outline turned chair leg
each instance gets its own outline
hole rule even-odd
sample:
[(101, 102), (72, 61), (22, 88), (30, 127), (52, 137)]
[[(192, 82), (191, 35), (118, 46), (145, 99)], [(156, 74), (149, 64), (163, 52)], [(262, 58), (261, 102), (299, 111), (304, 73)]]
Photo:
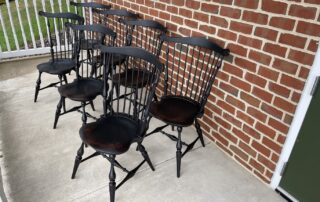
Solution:
[[(58, 75), (60, 81), (60, 85), (61, 87), (64, 80), (66, 83), (66, 79), (65, 75)], [(66, 112), (65, 99), (64, 99), (62, 103), (63, 111)]]
[(40, 89), (41, 79), (41, 74), (43, 73), (39, 72), (39, 75), (37, 80), (36, 83), (35, 91), (34, 102), (38, 101), (37, 100)]
[(66, 104), (65, 99), (63, 99), (62, 106), (64, 112), (66, 112)]
[(77, 152), (77, 156), (76, 154), (74, 165), (72, 174), (71, 179), (74, 179), (78, 168), (80, 163), (81, 163), (82, 157), (82, 156), (84, 153), (84, 143), (82, 142), (80, 147)]
[(65, 84), (68, 84), (68, 81), (66, 75), (64, 73), (63, 77), (63, 81), (64, 79)]
[(110, 155), (110, 158), (111, 162), (110, 160), (111, 165), (109, 175), (109, 188), (110, 198), (110, 202), (114, 202), (115, 201), (115, 197), (116, 183), (115, 184), (116, 174), (114, 169), (115, 159), (115, 155)]
[(155, 171), (154, 167), (152, 163), (146, 150), (145, 151), (145, 147), (140, 143), (138, 143), (138, 147), (137, 148), (141, 153), (144, 158), (148, 164), (152, 171)]
[(178, 140), (176, 146), (177, 150), (176, 152), (177, 168), (177, 176), (179, 179), (180, 175), (181, 165), (182, 151), (181, 153), (182, 146), (181, 137), (182, 127), (177, 127), (178, 135)]
[(83, 125), (85, 125), (87, 121), (87, 117), (85, 109), (86, 103), (84, 102), (81, 103), (82, 109), (82, 119)]
[(58, 103), (55, 115), (54, 124), (53, 129), (57, 129), (56, 128), (60, 114), (61, 114), (61, 110), (62, 106), (65, 101), (65, 98), (61, 96), (59, 103)]
[(133, 92), (134, 95), (133, 106), (134, 104), (133, 111), (134, 109), (133, 116), (136, 117), (138, 116), (138, 106), (137, 108), (138, 102), (138, 88), (131, 89), (135, 92)]
[(62, 86), (63, 80), (63, 75), (58, 75), (60, 83), (60, 86)]
[(97, 77), (97, 66), (95, 62), (92, 66), (90, 73), (90, 77), (93, 78), (93, 76)]
[(195, 119), (195, 125), (197, 133), (203, 147), (205, 147), (204, 139), (203, 136), (201, 127), (197, 119)]
[(120, 88), (119, 90), (120, 86), (121, 85), (114, 85), (115, 90), (116, 94), (117, 99), (118, 98), (120, 94)]
[(95, 111), (95, 109), (93, 101), (89, 101), (90, 104), (93, 111)]
[(158, 98), (156, 94), (155, 93), (153, 98), (155, 102), (158, 102)]

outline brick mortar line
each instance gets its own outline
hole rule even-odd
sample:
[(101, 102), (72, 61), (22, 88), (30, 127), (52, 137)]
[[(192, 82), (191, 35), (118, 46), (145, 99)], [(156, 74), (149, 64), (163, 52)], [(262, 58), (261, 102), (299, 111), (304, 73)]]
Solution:
[[(237, 127), (239, 126), (233, 124), (228, 120), (227, 120), (222, 116), (221, 116), (218, 114), (214, 115), (216, 116), (228, 123), (231, 127), (230, 129), (225, 128), (222, 126), (225, 130), (233, 134), (233, 128), (235, 128), (243, 131), (244, 124), (245, 125), (249, 125), (245, 123), (242, 123), (241, 127)], [(246, 114), (255, 120), (253, 124), (248, 126), (254, 127), (253, 128), (258, 131), (256, 128), (256, 124), (257, 125), (259, 121), (259, 123), (270, 128), (269, 125), (267, 124), (268, 122), (266, 119), (266, 123), (261, 122), (260, 120), (256, 119), (249, 114)], [(274, 138), (270, 140), (277, 141), (277, 143), (283, 145), (283, 143), (279, 143), (277, 140), (277, 137), (280, 135), (285, 135), (283, 136), (287, 135), (277, 129), (273, 128), (271, 128), (276, 133)], [(224, 112), (231, 116), (235, 116), (234, 115), (228, 112)], [(261, 133), (263, 137), (265, 136), (269, 137), (263, 133), (259, 131), (259, 133)], [(263, 141), (262, 140), (260, 136), (260, 139), (258, 139), (254, 138), (254, 139)], [(239, 119), (236, 120), (239, 121)]]
[[(273, 154), (276, 154), (278, 157), (279, 155), (275, 153), (274, 152), (274, 151), (269, 149), (270, 151), (270, 157), (267, 157), (263, 154), (251, 146), (252, 142), (252, 140), (250, 144), (245, 144), (248, 146), (256, 152), (257, 152), (256, 156), (257, 157), (253, 158), (249, 155), (248, 155), (249, 157), (248, 161), (245, 161), (237, 155), (236, 154), (236, 153), (229, 149), (231, 148), (229, 147), (231, 143), (230, 142), (228, 139), (224, 138), (225, 139), (229, 142), (229, 146), (226, 146), (223, 144), (217, 139), (212, 135), (209, 135), (214, 139), (213, 143), (214, 141), (217, 145), (217, 141), (219, 143), (218, 146), (220, 149), (221, 150), (233, 159), (240, 165), (253, 174), (256, 175), (256, 174), (246, 167), (241, 164), (238, 160), (233, 157), (236, 156), (242, 160), (244, 162), (249, 162), (250, 158), (258, 161), (264, 167), (265, 171), (264, 173), (266, 173), (268, 171), (271, 173), (275, 172), (271, 170), (265, 165), (264, 165), (259, 161), (258, 160), (258, 154), (262, 155), (265, 158), (271, 162), (275, 164), (277, 163), (272, 160)], [(224, 150), (225, 149), (220, 148), (223, 147), (229, 150), (232, 154), (233, 155), (231, 155)], [(247, 154), (249, 154), (241, 149), (243, 148), (238, 147), (236, 147), (246, 154)], [(252, 168), (250, 169), (257, 170), (254, 166), (251, 166), (250, 164), (248, 165)], [(258, 179), (265, 183), (264, 181), (259, 178)], [(265, 175), (265, 177), (269, 179), (270, 178)], [(216, 132), (218, 132), (217, 130)], [(235, 146), (237, 146), (236, 144)], [(262, 175), (264, 175), (263, 173)]]
[[(283, 71), (281, 71), (273, 67), (272, 66), (273, 63), (275, 58), (283, 60), (287, 62), (294, 63), (292, 64), (298, 65), (298, 70), (300, 66), (301, 67), (310, 67), (311, 69), (311, 66), (307, 65), (303, 66), (303, 64), (296, 62), (292, 60), (286, 59), (288, 58), (283, 58), (279, 56), (266, 54), (266, 55), (271, 56), (270, 67), (274, 71), (280, 74), (285, 74), (288, 76), (293, 77), (297, 79), (301, 81), (305, 81), (306, 79), (298, 77), (296, 78), (295, 75), (290, 74)], [(244, 59), (251, 62), (257, 63), (257, 61), (250, 59), (250, 58), (239, 55), (237, 55), (237, 59), (238, 58)], [(245, 73), (250, 72), (250, 73), (252, 72), (246, 69), (242, 69), (243, 68), (235, 64), (235, 62), (233, 62), (229, 64), (231, 64), (235, 66), (240, 68), (241, 70), (245, 71)], [(257, 69), (258, 69), (262, 66), (267, 66), (264, 64), (258, 63), (258, 65), (259, 65)], [(266, 77), (259, 75), (261, 77), (267, 80), (274, 81)], [(280, 84), (280, 81), (276, 82), (278, 83), (279, 82)], [(254, 48), (253, 51), (255, 51)], [(298, 71), (297, 71), (298, 73), (300, 72)], [(260, 52), (262, 51), (257, 51)], [(253, 72), (256, 73), (258, 72)], [(293, 89), (296, 90), (298, 89)], [(238, 78), (240, 78), (239, 76)], [(288, 88), (290, 88), (289, 86)]]
[[(237, 100), (242, 101), (245, 105), (245, 110), (239, 109), (239, 108), (235, 106), (235, 109), (246, 114), (255, 120), (259, 120), (247, 113), (248, 106), (249, 107), (251, 107), (259, 111), (261, 111), (261, 105), (263, 104), (272, 105), (273, 102), (269, 103), (266, 102), (261, 100), (259, 97), (254, 96), (256, 95), (250, 95), (253, 97), (261, 101), (261, 102), (258, 107), (255, 106), (248, 103), (242, 99), (238, 96), (231, 96), (237, 98)], [(285, 123), (283, 119), (285, 116), (286, 115), (295, 115), (292, 113), (287, 111), (276, 106), (272, 106), (276, 109), (282, 112), (283, 112), (283, 117), (279, 120), (283, 122), (283, 124), (289, 127), (290, 127), (290, 124)], [(211, 104), (215, 105), (219, 100), (225, 102), (229, 104), (228, 102), (218, 97), (216, 102), (213, 102), (209, 100), (207, 101)], [(296, 105), (298, 104), (296, 103), (295, 103), (287, 98), (287, 99), (281, 97), (277, 95), (276, 97), (278, 97), (287, 101), (290, 101), (291, 104)], [(273, 118), (275, 117), (263, 111), (262, 113), (266, 115), (268, 119), (269, 117)], [(228, 94), (228, 92), (222, 89), (220, 90), (224, 92), (225, 92), (229, 95), (231, 95), (232, 94)], [(217, 107), (223, 111), (224, 111), (222, 107), (216, 106)], [(209, 109), (211, 112), (215, 113), (215, 112)], [(243, 92), (245, 91), (241, 91), (239, 92)], [(278, 119), (276, 118), (275, 118), (276, 120)], [(247, 93), (246, 91), (245, 93)], [(275, 99), (275, 96), (274, 97)]]
[[(287, 48), (286, 52), (286, 57), (277, 56), (277, 55), (271, 54), (267, 52), (265, 52), (269, 54), (266, 54), (272, 57), (276, 56), (276, 57), (281, 57), (281, 59), (284, 59), (298, 65), (302, 65), (302, 64), (288, 58), (289, 54), (291, 50), (303, 52), (300, 50), (306, 51), (313, 55), (315, 54), (315, 53), (306, 49), (308, 45), (308, 43), (305, 44), (305, 49), (297, 48), (289, 45), (283, 44), (282, 45)], [(201, 31), (201, 30), (186, 26), (180, 26), (182, 25), (176, 27), (181, 27), (189, 29), (191, 31), (196, 31), (205, 34), (205, 35), (210, 33), (204, 32), (206, 31)], [(249, 50), (247, 54), (249, 54), (249, 51), (254, 50), (262, 50), (263, 52), (263, 49), (256, 49), (252, 47), (251, 47), (247, 50)], [(218, 36), (215, 36), (216, 38), (225, 40), (226, 39), (224, 39)], [(261, 40), (264, 44), (265, 46), (266, 41), (263, 39)], [(172, 32), (175, 33), (180, 34), (180, 32), (178, 31), (176, 32)], [(235, 34), (237, 34), (237, 38), (239, 37), (238, 34), (233, 32)], [(210, 34), (211, 36), (217, 34)], [(173, 23), (174, 24), (178, 25), (179, 24)], [(231, 42), (229, 41), (231, 40), (226, 40), (227, 41)], [(150, 17), (154, 17), (152, 16), (150, 15)], [(158, 18), (160, 17), (156, 17), (154, 18)], [(311, 40), (313, 39), (309, 39), (307, 40)], [(244, 47), (248, 47), (250, 46), (246, 46)], [(279, 36), (277, 37), (280, 37), (280, 33)], [(224, 30), (227, 31), (229, 30)], [(171, 21), (170, 23), (172, 23)], [(251, 36), (250, 34), (249, 36)], [(248, 37), (247, 35), (246, 37)], [(309, 66), (308, 64), (307, 66)]]
[[(289, 125), (282, 120), (282, 117), (280, 120), (267, 113), (266, 113), (263, 111), (261, 112), (265, 115), (266, 115), (266, 122), (264, 123), (257, 119), (246, 111), (241, 111), (243, 110), (236, 109), (235, 113), (238, 111), (242, 112), (253, 119), (254, 121), (252, 127), (256, 127), (257, 122), (260, 122), (260, 124), (270, 127), (268, 124), (270, 118), (276, 119), (275, 120), (280, 122), (289, 127), (291, 126)], [(241, 127), (239, 127), (233, 124), (227, 120), (224, 119), (224, 117), (219, 115), (220, 114), (215, 114), (214, 116), (217, 116), (227, 122), (232, 126), (237, 127), (235, 128), (243, 130), (243, 126), (247, 123), (243, 123)], [(282, 135), (286, 136), (286, 134), (285, 134), (279, 130), (275, 128), (271, 128), (276, 132), (275, 138), (277, 135)], [(233, 116), (235, 115), (228, 112), (222, 108), (218, 106), (216, 107), (220, 109), (225, 113), (226, 113), (231, 116)], [(232, 132), (232, 128), (228, 129), (225, 128), (225, 130)], [(262, 111), (261, 110), (262, 109), (253, 107), (254, 108), (258, 111)], [(238, 121), (240, 120), (238, 118), (234, 118)], [(278, 143), (281, 144), (283, 143)], [(210, 118), (209, 116), (208, 118)], [(211, 117), (213, 118), (215, 117)], [(264, 136), (266, 136), (265, 134)], [(275, 140), (277, 139), (273, 139)], [(284, 115), (283, 116), (284, 118)]]
[[(271, 101), (271, 103), (269, 103), (265, 102), (265, 103), (270, 105), (274, 102), (273, 98), (279, 97), (280, 98), (285, 100), (294, 105), (297, 105), (298, 103), (291, 100), (290, 97), (290, 96), (287, 98), (282, 97), (279, 95), (273, 92), (272, 92), (268, 89), (268, 85), (267, 85), (269, 81), (267, 82), (265, 87), (263, 88), (262, 88), (258, 85), (251, 83), (244, 79), (242, 80), (246, 81), (251, 84), (251, 88), (253, 86), (257, 88), (259, 88), (259, 90), (262, 90), (267, 92), (273, 95), (273, 97)], [(245, 91), (241, 89), (239, 92), (252, 93), (252, 89), (253, 90), (252, 88), (250, 92)], [(298, 91), (298, 90), (288, 87), (290, 91)], [(252, 96), (257, 99), (261, 100), (262, 99), (252, 94), (251, 96)], [(228, 94), (233, 95), (229, 93), (229, 92), (222, 89), (220, 89)], [(285, 112), (290, 113), (292, 113), (284, 110), (284, 109), (279, 108), (279, 110), (285, 111)], [(229, 85), (232, 85), (234, 87), (238, 87), (230, 83)], [(241, 100), (240, 96), (239, 99)], [(233, 96), (236, 97), (238, 96)], [(226, 74), (228, 74), (227, 72)], [(232, 75), (231, 73), (230, 75)], [(304, 79), (303, 81), (305, 81)], [(280, 82), (279, 84), (281, 84)]]
[[(259, 140), (255, 138), (250, 137), (250, 142), (248, 143), (243, 142), (242, 140), (235, 135), (234, 136), (232, 132), (232, 136), (236, 138), (238, 141), (239, 143), (240, 141), (242, 142), (253, 150), (257, 153), (255, 158), (253, 158), (258, 160), (258, 155), (260, 155), (267, 159), (276, 164), (277, 163), (272, 160), (273, 153), (274, 155), (275, 153), (278, 157), (280, 155), (275, 152), (275, 151), (262, 143), (262, 139), (263, 139), (261, 136), (261, 140)], [(265, 147), (270, 151), (270, 156), (267, 156), (256, 149), (252, 146), (253, 140), (254, 140)], [(243, 152), (249, 156), (251, 155), (249, 154), (240, 147), (239, 144), (236, 144), (232, 142), (228, 139), (224, 137), (224, 139), (228, 140), (229, 145), (225, 147), (228, 148), (230, 148), (230, 145), (237, 146), (237, 148), (241, 150)], [(219, 131), (220, 130), (215, 130), (216, 133), (220, 134)], [(282, 145), (277, 145), (280, 146), (284, 146)], [(226, 128), (221, 127), (224, 129)], [(270, 140), (273, 142), (275, 141)], [(266, 135), (261, 135), (264, 136)], [(259, 133), (261, 133), (260, 131)], [(232, 153), (234, 153), (233, 151)]]
[[(279, 14), (275, 13), (269, 13), (271, 12), (260, 10), (262, 11), (258, 13), (260, 13), (268, 16), (268, 24), (269, 24), (270, 19), (273, 17), (280, 17), (288, 19), (295, 20), (295, 27), (297, 26), (298, 22), (299, 21), (308, 22), (313, 24), (320, 25), (320, 22), (317, 22), (317, 18), (313, 19), (307, 19), (295, 16)], [(294, 33), (307, 36), (308, 37), (312, 37), (316, 39), (320, 37), (315, 36), (311, 36), (303, 33), (296, 32), (296, 29), (290, 30), (286, 30), (268, 25), (267, 25), (267, 28), (275, 29), (278, 31), (285, 31), (289, 33)], [(240, 22), (245, 24), (249, 24), (254, 26), (256, 25), (264, 26), (266, 26), (261, 24), (245, 21), (240, 18), (239, 19), (233, 18), (227, 16), (223, 16), (225, 18), (229, 18), (225, 20), (231, 20)], [(157, 8), (152, 8), (154, 9), (165, 13), (171, 15), (185, 19), (190, 20), (190, 18), (185, 17), (178, 14), (168, 12)], [(222, 16), (221, 14), (214, 14), (207, 12), (203, 12), (207, 14), (209, 18), (212, 16)], [(177, 7), (179, 10), (179, 8), (183, 8), (192, 12), (197, 11), (199, 10), (194, 10), (187, 7)], [(199, 21), (193, 18), (193, 14), (191, 17), (192, 20), (206, 24), (212, 25), (212, 24)], [(243, 11), (244, 10), (248, 10), (248, 8), (238, 7), (236, 7)], [(320, 13), (320, 8), (317, 8), (317, 12)], [(168, 5), (170, 4), (163, 3), (163, 4)], [(233, 6), (229, 6), (230, 9)], [(243, 12), (241, 12), (242, 16)], [(251, 9), (254, 10), (256, 9)]]
[[(219, 147), (220, 151), (221, 151), (227, 156), (235, 161), (236, 163), (255, 176), (257, 176), (253, 171), (249, 169), (240, 162), (234, 157), (235, 155), (233, 151), (230, 151), (230, 149), (222, 144), (216, 139), (213, 141), (217, 146), (218, 149)], [(222, 148), (220, 147), (224, 147), (229, 150), (232, 154), (233, 155), (231, 155)], [(268, 183), (264, 181), (259, 177), (256, 178), (264, 184), (266, 184)], [(252, 165), (251, 168), (251, 169), (256, 170)], [(265, 177), (269, 180), (270, 180), (267, 176), (263, 176)], [(262, 166), (266, 169), (268, 167), (264, 166)], [(272, 173), (275, 171), (270, 172)], [(219, 142), (219, 144), (216, 143)], [(241, 157), (240, 159), (242, 160)], [(212, 138), (214, 138), (213, 136)]]

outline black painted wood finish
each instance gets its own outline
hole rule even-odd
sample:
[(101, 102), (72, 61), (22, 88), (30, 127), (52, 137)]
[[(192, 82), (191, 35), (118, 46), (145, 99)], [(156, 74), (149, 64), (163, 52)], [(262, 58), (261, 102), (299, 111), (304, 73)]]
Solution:
[(127, 36), (129, 31), (129, 30), (133, 29), (133, 26), (129, 26), (124, 23), (125, 21), (130, 20), (137, 19), (138, 15), (126, 10), (118, 10), (110, 9), (112, 10), (98, 11), (94, 11), (98, 14), (99, 23), (104, 25), (113, 30), (117, 33), (117, 37), (115, 42), (115, 46), (118, 47), (129, 46), (130, 42)]
[(126, 25), (127, 25), (134, 28), (128, 30), (128, 37), (127, 42), (128, 40), (130, 46), (142, 48), (153, 54), (157, 56), (159, 56), (162, 46), (163, 41), (163, 37), (167, 31), (167, 29), (160, 23), (156, 21), (152, 20), (127, 20), (129, 21), (125, 21)]
[[(113, 47), (101, 46), (100, 50), (104, 55), (104, 61), (103, 66), (104, 74), (104, 88), (103, 92), (104, 104), (104, 113), (100, 119), (94, 122), (83, 125), (80, 130), (80, 136), (84, 143), (88, 145), (94, 149), (105, 158), (110, 161), (111, 165), (109, 176), (110, 184), (109, 182), (110, 201), (115, 202), (115, 190), (121, 186), (125, 182), (135, 175), (144, 162), (147, 162), (152, 170), (155, 170), (150, 159), (142, 143), (145, 134), (148, 128), (149, 112), (150, 104), (154, 95), (156, 86), (158, 82), (160, 74), (163, 70), (163, 66), (156, 56), (140, 48), (128, 47)], [(133, 143), (138, 143), (137, 147), (144, 159), (137, 167), (129, 171), (122, 166), (115, 159), (117, 155), (125, 153)], [(114, 169), (115, 165), (128, 174), (116, 187), (115, 179), (116, 175)], [(83, 145), (78, 151), (72, 176), (74, 178), (78, 167), (81, 161)], [(125, 60), (120, 68), (114, 69), (115, 62), (119, 60), (117, 57), (123, 57)], [(118, 100), (116, 91), (131, 95)], [(136, 90), (136, 86), (140, 84), (142, 80), (144, 81), (139, 90)], [(116, 76), (122, 73), (126, 73), (124, 77)], [(130, 70), (137, 70), (138, 74)], [(126, 85), (118, 85), (123, 82)]]
[[(127, 24), (127, 38), (128, 46), (141, 48), (149, 52), (158, 57), (160, 53), (162, 45), (163, 40), (162, 40), (161, 36), (165, 34), (166, 29), (163, 25), (158, 22), (151, 20), (129, 20), (127, 21), (123, 21), (126, 26)], [(141, 72), (137, 69), (129, 69), (128, 72), (122, 71), (119, 75), (115, 74), (114, 76), (119, 77), (123, 79), (128, 74), (132, 74), (133, 78), (134, 78), (139, 74), (143, 73), (148, 75), (148, 72)], [(139, 83), (134, 84), (134, 88), (137, 90), (145, 86), (147, 81), (140, 80)], [(117, 98), (123, 98), (132, 94), (123, 93)], [(120, 81), (119, 85), (133, 85), (129, 82), (125, 83)], [(121, 66), (118, 67), (121, 68)], [(134, 91), (131, 92), (134, 93)]]
[(159, 56), (162, 46), (163, 40), (163, 36), (167, 31), (167, 29), (160, 23), (156, 21), (152, 20), (126, 20), (125, 24), (134, 29), (128, 29), (128, 37), (127, 42), (128, 40), (130, 46), (135, 47), (140, 47), (157, 56)]
[[(66, 74), (70, 72), (75, 69), (76, 65), (73, 44), (74, 39), (71, 34), (69, 29), (65, 27), (65, 23), (83, 24), (84, 20), (82, 17), (75, 14), (69, 13), (49, 13), (41, 11), (39, 13), (40, 16), (45, 17), (46, 21), (49, 38), (51, 59), (47, 62), (36, 65), (39, 72), (38, 78), (36, 82), (34, 101), (35, 103), (38, 97), (39, 91), (50, 87), (54, 87), (58, 84), (67, 83), (67, 79)], [(41, 87), (41, 77), (42, 73), (46, 73), (58, 76), (59, 80), (58, 82), (52, 83), (44, 87)]]
[(60, 86), (58, 89), (60, 96), (60, 101), (57, 106), (53, 128), (56, 128), (60, 116), (73, 111), (76, 109), (80, 109), (80, 107), (61, 111), (65, 98), (75, 101), (81, 102), (82, 116), (83, 125), (86, 123), (88, 114), (85, 110), (86, 104), (91, 104), (94, 111), (93, 101), (98, 95), (102, 95), (103, 89), (103, 80), (97, 76), (102, 74), (97, 67), (97, 65), (103, 62), (93, 59), (101, 55), (99, 47), (101, 45), (113, 46), (116, 35), (112, 30), (104, 26), (96, 24), (94, 25), (79, 25), (67, 24), (66, 26), (71, 29), (72, 34), (74, 37), (74, 51), (76, 55), (75, 61), (76, 65), (76, 79), (71, 83)]
[[(177, 142), (176, 148), (177, 148), (176, 156), (177, 160), (177, 177), (180, 177), (181, 159), (187, 152), (191, 150), (196, 142), (200, 140), (202, 145), (205, 147), (201, 127), (196, 118), (201, 118), (204, 112), (204, 108), (211, 91), (212, 86), (216, 76), (225, 56), (229, 55), (229, 50), (221, 48), (220, 46), (204, 38), (190, 37), (170, 37), (163, 35), (162, 38), (166, 44), (165, 55), (165, 59), (164, 92), (159, 101), (153, 101), (150, 108), (150, 112), (152, 116), (166, 123), (166, 125), (162, 126), (148, 134), (149, 135), (160, 131), (171, 139)], [(198, 136), (192, 143), (188, 144), (181, 141), (181, 137), (182, 129), (193, 124), (194, 122)], [(163, 132), (162, 129), (169, 125), (177, 129), (178, 137)], [(182, 145), (186, 146), (185, 152), (181, 153)]]
[(91, 23), (90, 20), (91, 16), (93, 21), (94, 21), (96, 11), (105, 11), (110, 9), (111, 7), (110, 5), (97, 3), (98, 2), (78, 2), (70, 1), (70, 5), (74, 6), (76, 9), (76, 14), (77, 14), (85, 18), (85, 24), (93, 24), (97, 24), (97, 22), (93, 22)]

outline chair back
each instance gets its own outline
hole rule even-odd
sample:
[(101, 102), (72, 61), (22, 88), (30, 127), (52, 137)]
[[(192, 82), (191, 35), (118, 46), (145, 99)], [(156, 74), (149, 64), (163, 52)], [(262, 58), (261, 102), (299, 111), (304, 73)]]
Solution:
[(51, 60), (53, 62), (60, 59), (74, 59), (75, 55), (73, 47), (73, 41), (74, 41), (73, 37), (70, 33), (70, 29), (65, 26), (66, 23), (78, 24), (79, 25), (83, 24), (84, 20), (81, 16), (71, 13), (51, 13), (39, 11), (39, 15), (45, 17), (46, 21), (48, 37), (50, 46)]
[(129, 26), (124, 23), (125, 21), (130, 20), (137, 19), (138, 15), (133, 13), (126, 10), (116, 10), (110, 9), (112, 10), (100, 11), (94, 11), (98, 13), (98, 18), (100, 23), (113, 30), (117, 33), (117, 37), (115, 42), (115, 46), (118, 47), (127, 46), (129, 42), (128, 43), (127, 38), (128, 30), (133, 29), (133, 27)]
[(77, 14), (85, 18), (85, 24), (97, 24), (95, 16), (96, 11), (103, 11), (108, 10), (112, 7), (110, 5), (102, 4), (94, 2), (79, 2), (70, 1), (70, 5), (74, 6), (76, 9), (76, 14)]
[(130, 46), (143, 48), (144, 49), (153, 54), (157, 56), (159, 56), (161, 49), (163, 41), (161, 37), (161, 36), (165, 34), (167, 30), (166, 29), (162, 24), (156, 21), (150, 20), (132, 20), (124, 22), (129, 26), (127, 27), (131, 27), (134, 29), (128, 29), (128, 38), (127, 40)]
[(100, 49), (99, 50), (100, 45), (112, 46), (114, 45), (114, 41), (116, 37), (116, 33), (112, 30), (102, 25), (97, 24), (89, 25), (81, 25), (67, 24), (66, 26), (71, 28), (72, 32), (74, 36), (74, 44), (75, 52), (77, 53), (77, 57), (76, 62), (77, 66), (76, 70), (78, 79), (80, 78), (97, 77), (98, 75), (102, 75), (102, 70), (97, 68), (102, 63), (102, 59)]
[(225, 56), (229, 55), (229, 50), (221, 48), (220, 46), (204, 38), (194, 37), (172, 37), (164, 36), (163, 39), (166, 44), (165, 53), (165, 66), (164, 91), (164, 96), (174, 95), (175, 96), (182, 96), (188, 99), (198, 102), (200, 106), (200, 113), (202, 114), (204, 110), (204, 106), (211, 91), (212, 86), (216, 76)]
[[(147, 120), (148, 120), (150, 103), (154, 95), (156, 86), (161, 72), (162, 72), (163, 66), (156, 56), (140, 48), (132, 47), (108, 47), (102, 46), (101, 50), (104, 54), (105, 58), (104, 63), (104, 76), (105, 86), (103, 94), (104, 100), (104, 111), (105, 115), (121, 116), (125, 116), (128, 118), (138, 122), (141, 126), (141, 132), (145, 132)], [(125, 56), (126, 59), (121, 68), (117, 68), (114, 71), (113, 65), (114, 67), (113, 61), (117, 61), (117, 57), (121, 55)], [(123, 99), (118, 99), (118, 94), (115, 92), (120, 92), (125, 95)]]

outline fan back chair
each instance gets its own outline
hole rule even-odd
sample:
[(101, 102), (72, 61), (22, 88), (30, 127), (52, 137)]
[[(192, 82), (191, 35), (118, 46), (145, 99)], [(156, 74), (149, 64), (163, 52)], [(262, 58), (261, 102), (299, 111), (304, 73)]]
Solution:
[(118, 10), (110, 9), (112, 10), (100, 11), (95, 11), (98, 15), (98, 19), (99, 23), (104, 25), (113, 30), (117, 33), (117, 38), (115, 42), (115, 47), (120, 47), (127, 46), (130, 42), (127, 36), (128, 34), (129, 29), (133, 29), (133, 27), (132, 26), (128, 27), (124, 22), (130, 20), (134, 20), (140, 17), (136, 14), (126, 10)]
[[(67, 22), (75, 24), (83, 24), (84, 20), (82, 17), (75, 14), (69, 13), (49, 13), (41, 11), (40, 10), (39, 15), (45, 17), (46, 19), (47, 28), (50, 46), (50, 55), (51, 57), (49, 61), (38, 65), (37, 68), (39, 72), (38, 78), (36, 82), (34, 101), (35, 103), (38, 97), (39, 91), (51, 87), (56, 87), (60, 82), (60, 86), (63, 81), (67, 84), (67, 79), (66, 75), (76, 68), (75, 56), (73, 45), (72, 37), (69, 31), (65, 26)], [(52, 83), (44, 87), (40, 88), (41, 81), (41, 77), (42, 73), (47, 73), (53, 75), (57, 75), (59, 78), (59, 82)]]
[[(138, 15), (133, 13), (126, 10), (102, 10), (94, 9), (94, 14), (96, 17), (98, 22), (103, 25), (111, 29), (118, 34), (115, 41), (114, 46), (117, 47), (127, 46), (129, 42), (127, 40), (127, 34), (129, 29), (133, 28), (128, 26), (123, 23), (126, 20), (133, 19), (137, 19)], [(121, 64), (124, 60), (124, 58), (118, 57), (119, 61), (118, 61), (113, 64), (121, 65)], [(101, 55), (95, 57), (93, 61), (101, 61)], [(97, 63), (96, 67), (98, 68), (102, 65)]]
[[(143, 138), (148, 128), (149, 107), (163, 66), (154, 55), (140, 48), (126, 47), (108, 47), (102, 46), (101, 50), (104, 55), (104, 89), (103, 93), (104, 101), (104, 114), (100, 119), (94, 122), (83, 125), (80, 130), (80, 136), (83, 142), (78, 150), (72, 175), (72, 178), (74, 178), (80, 163), (97, 155), (101, 155), (111, 162), (111, 166), (109, 176), (110, 181), (109, 183), (110, 201), (115, 202), (115, 190), (121, 186), (129, 179), (134, 176), (143, 163), (147, 162), (152, 170), (155, 170), (142, 143)], [(141, 152), (144, 159), (137, 167), (130, 171), (125, 168), (115, 159), (117, 155), (125, 153), (129, 148), (132, 143), (138, 143), (137, 149)], [(125, 92), (134, 90), (138, 86), (141, 88), (137, 91), (124, 99), (117, 99), (115, 88), (120, 86), (119, 83), (123, 83), (121, 91)], [(116, 176), (114, 168), (116, 166), (128, 174), (116, 187), (115, 180)], [(97, 151), (83, 160), (82, 159), (85, 144), (90, 146)], [(114, 71), (113, 67), (118, 59), (115, 57), (123, 57), (120, 55), (124, 55), (125, 60), (122, 65), (123, 69), (118, 69)], [(139, 69), (140, 75), (134, 76), (129, 70), (134, 67), (135, 69)], [(120, 75), (122, 72), (126, 72), (126, 77), (123, 78), (115, 75)]]
[[(165, 125), (157, 128), (148, 134), (149, 135), (160, 131), (176, 142), (177, 177), (180, 177), (181, 158), (192, 149), (195, 143), (200, 140), (203, 147), (205, 146), (201, 128), (197, 119), (202, 117), (204, 113), (204, 108), (211, 91), (212, 86), (216, 76), (223, 62), (223, 58), (229, 54), (229, 50), (222, 48), (216, 44), (204, 38), (188, 37), (170, 37), (164, 36), (163, 39), (166, 45), (165, 56), (165, 71), (163, 87), (164, 91), (160, 101), (153, 101), (150, 108), (151, 116), (156, 118), (166, 123)], [(194, 123), (199, 136), (191, 143), (187, 144), (181, 140), (181, 134), (183, 127), (188, 127)], [(163, 131), (163, 129), (170, 125), (177, 128), (178, 137), (174, 136)], [(184, 152), (181, 151), (183, 145), (187, 147)]]
[[(163, 25), (158, 22), (151, 20), (127, 20), (129, 21), (124, 21), (124, 25), (125, 23), (129, 29), (127, 29), (127, 41), (129, 46), (141, 48), (151, 53), (157, 57), (159, 56), (161, 49), (163, 41), (161, 37), (166, 33), (166, 29)], [(129, 74), (138, 75), (139, 73), (137, 69), (131, 68)], [(130, 93), (119, 96), (117, 97), (120, 99), (126, 96), (130, 95), (131, 91)], [(121, 77), (125, 77), (127, 73), (126, 72), (122, 72), (119, 76)], [(124, 83), (123, 83), (119, 85), (124, 85)], [(136, 86), (137, 89), (140, 86)], [(121, 65), (118, 67), (121, 68)], [(117, 76), (119, 75), (114, 75)]]
[(134, 29), (128, 29), (127, 37), (128, 45), (129, 45), (133, 47), (138, 47), (142, 48), (151, 53), (157, 56), (159, 56), (162, 46), (163, 41), (161, 36), (166, 34), (167, 30), (161, 23), (151, 20), (128, 20), (124, 22), (128, 27), (132, 27)]
[[(76, 65), (76, 79), (71, 83), (60, 86), (58, 89), (60, 96), (60, 100), (57, 106), (53, 128), (55, 129), (57, 125), (60, 116), (74, 111), (80, 111), (82, 114), (82, 121), (84, 125), (87, 120), (87, 116), (95, 118), (85, 111), (85, 107), (87, 104), (91, 104), (93, 111), (94, 109), (93, 101), (98, 95), (102, 95), (103, 85), (103, 80), (97, 77), (98, 73), (92, 74), (93, 70), (97, 69), (95, 66), (97, 63), (90, 58), (100, 55), (99, 45), (106, 45), (113, 46), (116, 37), (116, 33), (110, 29), (104, 26), (98, 24), (90, 25), (76, 25), (68, 24), (67, 26), (71, 27), (73, 31), (74, 37), (74, 43), (75, 51), (78, 57), (75, 59)], [(72, 99), (70, 100), (81, 102), (81, 106), (77, 106), (72, 108), (68, 110), (61, 112), (61, 108), (62, 108), (65, 102), (65, 98)], [(82, 107), (82, 111), (78, 110)], [(85, 49), (81, 47), (86, 47)]]

